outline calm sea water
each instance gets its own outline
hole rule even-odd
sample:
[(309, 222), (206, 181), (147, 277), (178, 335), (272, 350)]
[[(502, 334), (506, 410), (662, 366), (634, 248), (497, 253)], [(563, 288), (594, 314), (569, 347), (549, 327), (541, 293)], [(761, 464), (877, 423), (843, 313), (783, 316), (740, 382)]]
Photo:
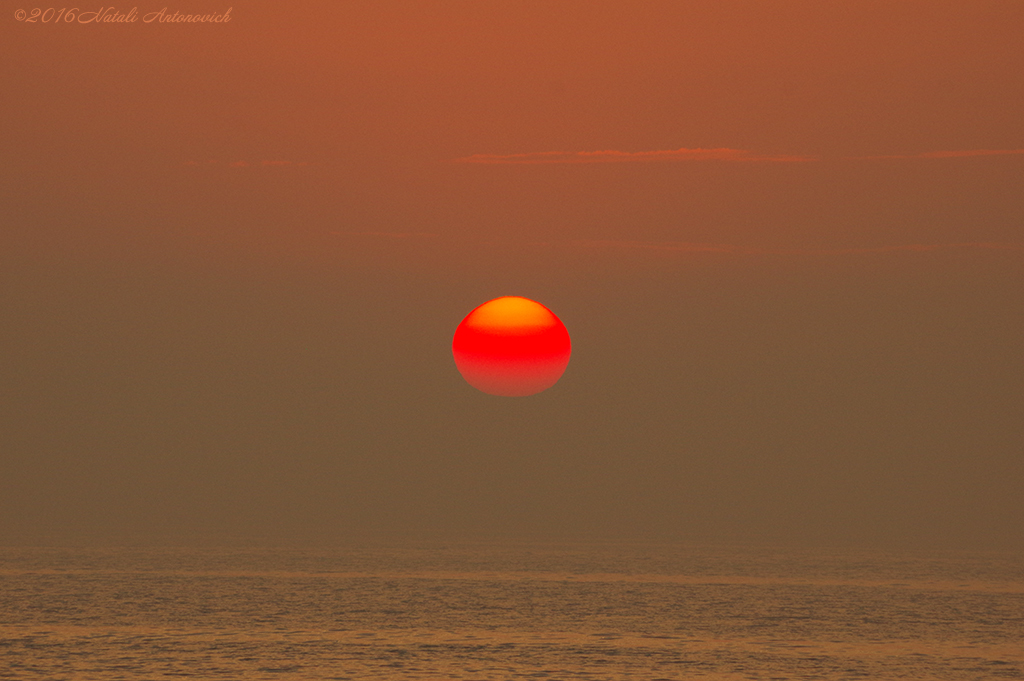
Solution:
[(171, 677), (259, 679), (1024, 679), (1024, 557), (1003, 555), (887, 555), (654, 546), (424, 545), (415, 547), (318, 550), (76, 549), (0, 549), (0, 679), (155, 679)]

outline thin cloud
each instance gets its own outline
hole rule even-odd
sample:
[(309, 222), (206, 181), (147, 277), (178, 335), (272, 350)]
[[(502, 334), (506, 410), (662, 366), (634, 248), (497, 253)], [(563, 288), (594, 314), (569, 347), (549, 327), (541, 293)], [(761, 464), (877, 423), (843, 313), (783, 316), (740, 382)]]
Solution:
[(337, 231), (330, 231), (331, 234), (342, 236), (367, 236), (393, 238), (432, 238), (440, 236), (436, 233), (414, 232), (399, 232), (377, 231), (351, 231), (347, 232)]
[(208, 166), (216, 166), (223, 165), (230, 168), (271, 167), (307, 166), (311, 164), (304, 161), (299, 162), (295, 162), (288, 160), (264, 160), (257, 162), (250, 162), (246, 160), (240, 160), (229, 162), (223, 164), (215, 158), (204, 162), (200, 162), (192, 160), (186, 161), (182, 164), (189, 167)]
[(598, 248), (631, 249), (669, 251), (684, 253), (738, 253), (743, 251), (738, 247), (730, 245), (686, 242), (656, 242), (629, 240), (575, 240), (568, 243), (579, 246)]
[(683, 253), (711, 253), (741, 255), (809, 255), (813, 256), (875, 254), (904, 252), (917, 253), (951, 250), (999, 250), (1024, 251), (1024, 244), (1001, 242), (973, 242), (926, 244), (908, 244), (873, 247), (838, 248), (755, 248), (723, 244), (716, 244), (685, 242), (660, 242), (617, 240), (576, 240), (568, 243), (583, 247), (648, 250)]
[(634, 152), (627, 152), (612, 150), (573, 152), (536, 152), (504, 155), (490, 154), (477, 154), (453, 159), (454, 163), (481, 164), (565, 164), (688, 161), (733, 161), (756, 162), (805, 162), (817, 160), (816, 157), (792, 155), (760, 155), (749, 151), (728, 148), (696, 149), (681, 148), (674, 150), (661, 150)]
[(977, 149), (973, 150), (956, 150), (927, 152), (913, 155), (881, 155), (871, 156), (849, 157), (854, 160), (876, 160), (899, 159), (937, 159), (993, 156), (1024, 155), (1024, 149)]
[(1018, 155), (1024, 154), (1024, 149), (1002, 150), (980, 149), (978, 150), (941, 151), (929, 152), (920, 155), (921, 158), (949, 158), (964, 157), (987, 156)]

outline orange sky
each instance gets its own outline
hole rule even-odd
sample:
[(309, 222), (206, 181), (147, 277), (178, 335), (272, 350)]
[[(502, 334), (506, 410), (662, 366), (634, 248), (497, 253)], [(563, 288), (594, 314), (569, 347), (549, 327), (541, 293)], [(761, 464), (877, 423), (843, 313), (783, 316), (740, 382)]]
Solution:
[[(294, 8), (262, 1), (234, 8), (226, 24), (31, 24), (9, 16), (0, 22), (0, 353), (0, 384), (12, 423), (0, 430), (0, 506), (12, 536), (56, 533), (77, 522), (85, 534), (368, 532), (636, 534), (708, 539), (770, 537), (791, 541), (906, 541), (1020, 543), (1021, 360), (1024, 179), (1024, 6), (1016, 2), (670, 2), (310, 2)], [(573, 336), (573, 364), (555, 390), (511, 409), (466, 393), (447, 350), (456, 325), (473, 307), (501, 295), (525, 295), (555, 310)], [(208, 13), (228, 8), (203, 3), (169, 10)]]

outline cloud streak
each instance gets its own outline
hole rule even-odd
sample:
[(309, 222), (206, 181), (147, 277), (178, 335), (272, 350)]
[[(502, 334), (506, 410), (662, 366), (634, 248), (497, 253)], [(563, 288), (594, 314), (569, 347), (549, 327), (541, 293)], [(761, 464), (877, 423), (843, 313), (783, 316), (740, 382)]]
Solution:
[(440, 236), (436, 233), (418, 232), (400, 232), (378, 231), (331, 231), (330, 233), (334, 235), (345, 236), (358, 236), (381, 237), (394, 239), (405, 238), (434, 238)]
[(912, 155), (885, 155), (849, 157), (854, 160), (877, 160), (900, 159), (935, 159), (956, 158), (997, 156), (1024, 155), (1024, 149), (977, 149), (973, 150), (935, 151)]
[(1004, 242), (971, 242), (928, 244), (910, 244), (870, 247), (838, 248), (775, 248), (745, 247), (726, 244), (717, 244), (686, 242), (660, 242), (617, 240), (576, 240), (568, 243), (583, 247), (640, 250), (649, 250), (682, 253), (701, 253), (743, 255), (799, 255), (816, 256), (879, 254), (890, 253), (920, 253), (949, 250), (1004, 250), (1024, 252), (1024, 244)]
[[(771, 155), (759, 154), (746, 150), (727, 148), (682, 148), (673, 150), (660, 150), (633, 152), (611, 150), (570, 152), (556, 151), (509, 154), (478, 154), (452, 159), (453, 163), (487, 165), (558, 164), (575, 164), (651, 162), (716, 161), (749, 162), (810, 162), (820, 160), (817, 156), (797, 155)], [(945, 150), (906, 155), (895, 154), (847, 157), (847, 160), (938, 159), (1024, 155), (1024, 149), (975, 149), (971, 150)]]
[(802, 162), (815, 161), (817, 157), (793, 155), (760, 155), (749, 151), (728, 148), (694, 149), (681, 148), (673, 150), (661, 150), (634, 152), (627, 152), (612, 150), (572, 152), (551, 151), (501, 155), (493, 154), (477, 154), (453, 159), (454, 163), (475, 164), (581, 164), (638, 162), (721, 161), (748, 162)]
[(264, 160), (257, 162), (251, 162), (244, 160), (240, 160), (224, 163), (214, 159), (203, 162), (199, 162), (192, 160), (184, 162), (183, 165), (191, 167), (208, 166), (225, 166), (231, 168), (272, 167), (307, 166), (311, 164), (305, 161), (295, 162), (288, 160)]

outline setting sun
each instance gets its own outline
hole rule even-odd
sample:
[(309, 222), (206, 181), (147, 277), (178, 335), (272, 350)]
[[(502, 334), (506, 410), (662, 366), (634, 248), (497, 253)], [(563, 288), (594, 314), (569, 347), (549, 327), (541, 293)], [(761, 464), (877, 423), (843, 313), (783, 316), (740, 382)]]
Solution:
[(528, 396), (548, 389), (559, 380), (569, 362), (571, 351), (570, 337), (564, 325), (549, 309), (539, 303), (522, 297), (508, 296), (492, 300), (474, 309), (457, 327), (453, 341), (453, 353), (456, 365), (467, 382), (474, 387), (489, 394), (503, 396)]

